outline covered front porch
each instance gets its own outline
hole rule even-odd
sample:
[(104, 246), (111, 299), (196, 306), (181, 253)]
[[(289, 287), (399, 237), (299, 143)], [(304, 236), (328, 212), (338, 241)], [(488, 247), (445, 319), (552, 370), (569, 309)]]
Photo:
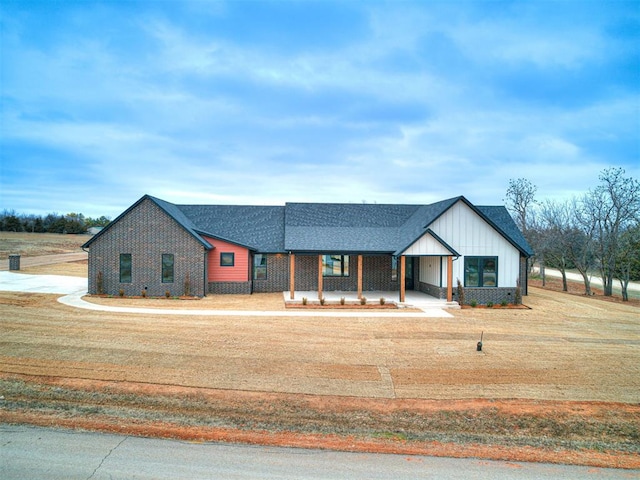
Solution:
[[(414, 249), (407, 255), (384, 255), (342, 254), (338, 255), (316, 254), (297, 255), (293, 253), (289, 253), (289, 280), (288, 301), (295, 302), (305, 298), (309, 301), (325, 299), (327, 301), (351, 298), (358, 303), (363, 296), (377, 301), (381, 298), (399, 305), (412, 301), (424, 301), (424, 296), (431, 298), (435, 301), (446, 303), (453, 303), (453, 265), (454, 251), (427, 252)], [(430, 270), (426, 285), (422, 282), (419, 273), (419, 258), (434, 258), (434, 265), (428, 264)], [(327, 274), (327, 257), (335, 258), (342, 276), (334, 276), (332, 270)], [(299, 291), (297, 287), (297, 275), (302, 276), (305, 281)], [(365, 261), (382, 257), (382, 262)], [(299, 265), (298, 258), (304, 259), (304, 266)], [(441, 298), (437, 298), (424, 292), (438, 295), (438, 289)]]

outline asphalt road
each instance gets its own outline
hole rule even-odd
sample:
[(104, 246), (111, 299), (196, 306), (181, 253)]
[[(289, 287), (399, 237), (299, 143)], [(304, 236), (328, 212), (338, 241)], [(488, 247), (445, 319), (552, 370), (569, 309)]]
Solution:
[[(574, 272), (565, 272), (568, 280), (582, 283), (583, 281), (581, 274)], [(627, 289), (630, 294), (633, 292), (640, 295), (640, 282), (629, 282)], [(562, 277), (560, 270), (549, 268), (545, 268), (545, 275), (558, 278)], [(591, 283), (593, 286), (602, 287), (603, 283), (602, 278), (594, 274), (591, 278)], [(614, 291), (619, 292), (620, 290), (620, 284), (618, 279), (614, 279), (613, 286)], [(539, 267), (534, 267), (533, 270), (536, 273), (540, 273)]]
[(373, 479), (489, 479), (496, 480), (519, 479), (553, 480), (572, 479), (621, 479), (640, 478), (640, 471), (635, 471), (558, 465), (398, 455), (382, 455), (212, 443), (199, 443), (143, 438), (77, 431), (0, 424), (0, 477), (5, 480), (33, 478), (44, 479), (191, 479), (238, 479)]

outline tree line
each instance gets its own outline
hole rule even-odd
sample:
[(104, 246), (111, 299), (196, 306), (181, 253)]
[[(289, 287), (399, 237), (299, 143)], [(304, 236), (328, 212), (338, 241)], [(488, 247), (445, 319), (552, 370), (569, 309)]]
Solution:
[(627, 175), (623, 168), (609, 168), (600, 172), (598, 185), (585, 193), (565, 200), (536, 199), (537, 187), (525, 178), (510, 179), (504, 202), (535, 253), (532, 264), (538, 264), (544, 280), (544, 266), (557, 269), (562, 273), (563, 290), (567, 291), (567, 270), (576, 269), (582, 277), (586, 295), (592, 295), (591, 280), (594, 271), (602, 278), (605, 296), (612, 296), (614, 280), (620, 283), (623, 300), (628, 300), (628, 285), (630, 281), (640, 280), (640, 181)]
[(44, 216), (29, 214), (19, 214), (12, 210), (4, 210), (0, 215), (0, 231), (43, 233), (78, 234), (86, 233), (90, 227), (105, 227), (110, 221), (109, 217), (102, 216), (98, 218), (85, 217), (82, 213), (69, 213), (65, 215), (54, 213), (50, 213)]

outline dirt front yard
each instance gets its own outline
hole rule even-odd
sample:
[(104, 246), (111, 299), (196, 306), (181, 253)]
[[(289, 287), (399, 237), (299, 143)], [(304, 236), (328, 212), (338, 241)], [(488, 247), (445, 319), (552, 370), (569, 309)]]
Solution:
[[(632, 468), (640, 468), (640, 310), (634, 306), (533, 288), (525, 301), (530, 310), (469, 309), (453, 311), (453, 319), (345, 317), (333, 316), (307, 318), (232, 316), (224, 317), (170, 316), (83, 311), (60, 305), (55, 296), (0, 292), (0, 396), (0, 421), (93, 428), (135, 434), (329, 448), (559, 462)], [(282, 303), (282, 295), (219, 296), (193, 301), (155, 299), (125, 300), (140, 306), (219, 308), (269, 309)], [(100, 303), (118, 304), (121, 299), (99, 299)], [(482, 333), (484, 346), (480, 353), (475, 348)]]

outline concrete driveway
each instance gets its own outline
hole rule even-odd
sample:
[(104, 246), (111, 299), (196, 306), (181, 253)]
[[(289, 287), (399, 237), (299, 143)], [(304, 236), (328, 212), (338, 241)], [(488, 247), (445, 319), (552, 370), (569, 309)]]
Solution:
[(26, 292), (29, 293), (45, 293), (66, 295), (80, 293), (86, 293), (87, 289), (87, 279), (80, 277), (63, 276), (55, 275), (33, 275), (16, 273), (5, 271), (0, 271), (0, 291)]

